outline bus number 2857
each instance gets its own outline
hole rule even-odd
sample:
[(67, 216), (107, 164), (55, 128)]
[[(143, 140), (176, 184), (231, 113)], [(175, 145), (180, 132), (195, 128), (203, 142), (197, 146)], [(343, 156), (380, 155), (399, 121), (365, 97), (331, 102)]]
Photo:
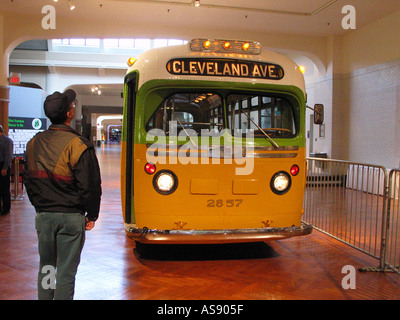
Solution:
[(225, 200), (221, 199), (213, 200), (215, 199), (208, 199), (207, 202), (207, 207), (238, 207), (242, 204), (243, 200), (244, 199), (229, 199)]

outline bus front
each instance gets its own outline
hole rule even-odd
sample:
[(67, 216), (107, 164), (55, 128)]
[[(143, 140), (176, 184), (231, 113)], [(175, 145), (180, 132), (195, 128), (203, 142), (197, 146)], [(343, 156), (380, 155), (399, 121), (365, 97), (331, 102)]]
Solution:
[(305, 181), (305, 96), (303, 75), (296, 64), (283, 56), (270, 52), (262, 55), (260, 44), (251, 42), (196, 39), (184, 46), (154, 49), (140, 55), (126, 77), (125, 94), (122, 168), (122, 186), (125, 226), (128, 236), (142, 243), (213, 243), (263, 241), (310, 234), (313, 227), (301, 222)]

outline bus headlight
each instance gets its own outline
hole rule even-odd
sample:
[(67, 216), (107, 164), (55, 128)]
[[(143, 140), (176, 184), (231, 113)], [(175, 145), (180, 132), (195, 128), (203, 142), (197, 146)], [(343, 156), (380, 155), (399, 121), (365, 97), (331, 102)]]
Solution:
[(166, 195), (173, 193), (176, 189), (178, 185), (178, 180), (176, 176), (172, 171), (167, 170), (163, 170), (161, 171), (160, 171), (154, 176), (153, 181), (153, 185), (156, 191), (161, 194)]
[(275, 194), (282, 195), (284, 194), (290, 189), (291, 185), (291, 179), (288, 173), (287, 173), (283, 171), (282, 171), (275, 173), (270, 182), (270, 186), (272, 190)]

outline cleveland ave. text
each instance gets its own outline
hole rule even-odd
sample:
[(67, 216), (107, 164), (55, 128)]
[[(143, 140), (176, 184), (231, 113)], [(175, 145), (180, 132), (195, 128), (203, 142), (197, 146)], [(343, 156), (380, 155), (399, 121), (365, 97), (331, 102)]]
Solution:
[(169, 60), (166, 66), (168, 72), (175, 75), (191, 75), (206, 76), (227, 77), (256, 78), (274, 80), (278, 80), (282, 79), (284, 75), (284, 71), (279, 65), (266, 63), (242, 60), (218, 59), (201, 59), (184, 58), (180, 59), (173, 59)]

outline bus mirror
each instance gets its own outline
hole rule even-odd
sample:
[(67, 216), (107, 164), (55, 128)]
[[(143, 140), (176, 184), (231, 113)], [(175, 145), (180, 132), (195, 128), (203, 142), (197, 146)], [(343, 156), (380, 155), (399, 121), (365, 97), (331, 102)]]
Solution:
[(320, 125), (324, 123), (324, 108), (323, 104), (315, 104), (314, 107), (314, 124)]

